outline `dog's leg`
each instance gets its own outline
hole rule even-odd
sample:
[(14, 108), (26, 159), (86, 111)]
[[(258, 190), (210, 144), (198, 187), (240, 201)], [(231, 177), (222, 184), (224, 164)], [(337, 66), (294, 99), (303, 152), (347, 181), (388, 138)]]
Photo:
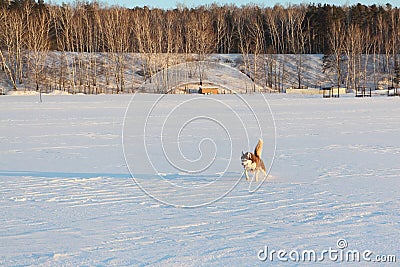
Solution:
[(256, 170), (255, 173), (255, 179), (257, 183), (258, 181), (258, 176), (259, 170)]
[(250, 179), (248, 175), (248, 173), (247, 169), (245, 169), (246, 181), (249, 181)]
[(266, 180), (267, 176), (267, 174), (265, 170), (263, 169), (261, 170), (263, 174), (264, 179), (263, 177), (263, 179)]

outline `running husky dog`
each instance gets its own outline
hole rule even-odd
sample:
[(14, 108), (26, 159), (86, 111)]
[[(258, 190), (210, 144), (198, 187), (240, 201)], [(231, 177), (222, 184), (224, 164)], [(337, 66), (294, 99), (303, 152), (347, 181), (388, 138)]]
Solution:
[(241, 158), (242, 164), (245, 170), (246, 180), (249, 181), (250, 179), (248, 175), (248, 171), (255, 172), (255, 179), (257, 183), (258, 181), (258, 172), (261, 171), (266, 177), (266, 170), (263, 162), (261, 158), (263, 143), (263, 142), (260, 138), (254, 152), (254, 153), (249, 152), (243, 153), (243, 150)]

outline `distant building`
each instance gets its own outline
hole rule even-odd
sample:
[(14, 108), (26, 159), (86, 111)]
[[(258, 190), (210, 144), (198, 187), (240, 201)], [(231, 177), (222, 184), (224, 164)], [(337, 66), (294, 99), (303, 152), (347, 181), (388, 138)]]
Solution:
[(201, 94), (219, 94), (219, 92), (218, 87), (205, 86), (201, 86), (203, 87), (200, 87), (199, 92)]
[(186, 89), (186, 92), (189, 94), (198, 94), (199, 93), (199, 89)]

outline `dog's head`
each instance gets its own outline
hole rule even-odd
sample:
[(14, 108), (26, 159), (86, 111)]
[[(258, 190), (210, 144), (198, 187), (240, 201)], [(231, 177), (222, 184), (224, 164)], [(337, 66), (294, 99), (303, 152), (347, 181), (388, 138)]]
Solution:
[(251, 152), (249, 152), (243, 153), (242, 151), (242, 155), (241, 158), (242, 164), (244, 167), (248, 166), (253, 163), (253, 156)]

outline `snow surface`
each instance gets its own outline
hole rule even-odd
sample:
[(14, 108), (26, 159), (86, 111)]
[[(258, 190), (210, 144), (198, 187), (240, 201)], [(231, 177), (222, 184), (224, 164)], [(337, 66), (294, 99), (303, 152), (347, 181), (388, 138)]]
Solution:
[[(43, 103), (38, 103), (38, 96), (0, 96), (0, 242), (0, 265), (11, 266), (263, 266), (272, 264), (258, 260), (257, 253), (266, 246), (272, 249), (321, 251), (335, 246), (338, 239), (346, 239), (349, 249), (370, 250), (377, 254), (388, 254), (400, 256), (400, 170), (399, 159), (400, 97), (390, 97), (324, 99), (320, 97), (277, 95), (229, 95), (221, 96), (171, 95), (167, 96), (140, 94), (131, 99), (132, 95), (97, 95), (43, 96)], [(250, 184), (243, 179), (240, 158), (241, 150), (252, 150), (260, 136), (265, 142), (263, 157), (267, 166), (271, 165), (275, 146), (274, 126), (267, 102), (271, 107), (276, 125), (276, 152), (269, 177), (254, 193), (249, 193)], [(275, 260), (274, 264), (291, 266), (305, 264)], [(167, 155), (181, 169), (175, 169), (166, 159)], [(184, 172), (198, 168), (202, 171), (192, 173)], [(179, 208), (177, 206), (200, 206), (193, 208)], [(334, 265), (333, 261), (325, 260), (325, 264)], [(366, 266), (363, 262), (354, 265)], [(198, 118), (185, 125), (192, 118)]]

